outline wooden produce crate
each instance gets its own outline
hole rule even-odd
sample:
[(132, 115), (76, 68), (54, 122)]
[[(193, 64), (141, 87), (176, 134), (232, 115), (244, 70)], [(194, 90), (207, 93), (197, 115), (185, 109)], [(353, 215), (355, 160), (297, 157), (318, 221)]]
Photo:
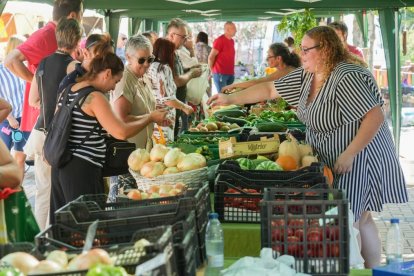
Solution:
[(237, 140), (233, 137), (226, 141), (219, 141), (219, 153), (220, 159), (241, 156), (256, 154), (265, 154), (274, 153), (278, 152), (278, 150), (280, 143), (280, 139), (278, 134), (275, 134), (272, 138), (265, 137), (261, 137), (259, 141), (237, 142)]

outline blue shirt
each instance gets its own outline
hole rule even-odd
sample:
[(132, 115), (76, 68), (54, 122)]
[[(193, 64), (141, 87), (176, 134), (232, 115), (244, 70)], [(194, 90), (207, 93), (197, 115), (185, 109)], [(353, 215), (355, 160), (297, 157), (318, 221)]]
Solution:
[(11, 104), (13, 109), (11, 114), (16, 118), (20, 118), (22, 114), (23, 102), (23, 97), (25, 86), (25, 81), (16, 76), (5, 67), (4, 64), (0, 64), (0, 98), (4, 99)]

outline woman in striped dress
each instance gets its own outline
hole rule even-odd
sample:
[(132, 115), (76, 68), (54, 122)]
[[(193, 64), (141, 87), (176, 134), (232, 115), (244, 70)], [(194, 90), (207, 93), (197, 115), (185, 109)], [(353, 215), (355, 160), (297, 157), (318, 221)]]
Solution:
[[(301, 49), (302, 67), (272, 83), (259, 84), (234, 95), (215, 95), (210, 100), (214, 106), (233, 103), (249, 103), (282, 96), (291, 104), (298, 106), (298, 118), (307, 125), (307, 142), (311, 144), (321, 161), (325, 162), (334, 172), (334, 186), (345, 191), (356, 220), (355, 225), (360, 230), (361, 252), (367, 268), (380, 265), (381, 243), (378, 231), (371, 215), (371, 211), (381, 212), (385, 203), (403, 203), (408, 201), (405, 181), (394, 146), (390, 131), (385, 121), (382, 108), (383, 102), (374, 78), (366, 68), (361, 66), (362, 62), (345, 50), (333, 29), (325, 26), (319, 26), (308, 31), (302, 41)], [(261, 91), (261, 93), (251, 93), (254, 91)]]
[[(105, 159), (106, 148), (105, 137), (106, 131), (115, 138), (124, 140), (135, 135), (150, 123), (161, 123), (165, 119), (166, 111), (161, 109), (139, 116), (130, 116), (128, 122), (123, 122), (113, 111), (105, 94), (114, 89), (116, 84), (122, 78), (124, 66), (121, 59), (112, 53), (107, 53), (103, 56), (98, 56), (93, 59), (89, 67), (89, 71), (79, 78), (77, 83), (67, 87), (62, 94), (69, 93), (69, 103), (75, 99), (80, 91), (87, 89), (93, 90), (75, 105), (72, 112), (72, 127), (66, 147), (72, 152), (72, 159), (62, 167), (52, 167), (52, 182), (50, 220), (54, 224), (54, 212), (69, 202), (84, 194), (91, 194), (104, 193), (102, 170)], [(62, 96), (58, 105), (62, 105)]]

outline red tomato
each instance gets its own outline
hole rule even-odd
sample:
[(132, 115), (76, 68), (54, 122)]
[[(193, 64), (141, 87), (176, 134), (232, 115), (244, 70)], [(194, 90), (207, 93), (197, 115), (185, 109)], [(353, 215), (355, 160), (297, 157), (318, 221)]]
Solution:
[(327, 237), (331, 240), (339, 240), (340, 238), (340, 231), (339, 226), (333, 225), (335, 226), (331, 226), (327, 227)]
[(296, 256), (300, 256), (301, 252), (302, 252), (303, 255), (303, 246), (300, 241), (298, 237), (294, 236), (288, 236), (287, 239), (287, 252), (288, 254), (296, 257)]
[(302, 229), (304, 227), (305, 223), (303, 219), (290, 219), (288, 225), (290, 226), (288, 227), (298, 228)]
[(303, 239), (304, 237), (304, 230), (302, 229), (296, 229), (294, 235), (299, 238), (300, 242), (301, 241), (305, 240)]
[(329, 257), (339, 257), (340, 255), (340, 248), (339, 243), (331, 243), (333, 244), (329, 244), (327, 248), (327, 253)]
[(283, 227), (285, 226), (285, 220), (281, 219), (273, 219), (271, 223), (272, 227), (280, 226)]
[(307, 231), (307, 235), (308, 234), (312, 232), (316, 232), (320, 235), (320, 239), (323, 240), (324, 235), (324, 231), (323, 228), (314, 226), (310, 227), (309, 227)]
[(319, 231), (311, 231), (307, 233), (307, 241), (310, 242), (319, 242), (323, 241), (323, 236), (321, 232)]
[(284, 239), (284, 229), (282, 228), (277, 228), (272, 230), (272, 241), (283, 241)]
[(312, 227), (319, 227), (319, 219), (311, 219), (309, 222), (309, 226)]

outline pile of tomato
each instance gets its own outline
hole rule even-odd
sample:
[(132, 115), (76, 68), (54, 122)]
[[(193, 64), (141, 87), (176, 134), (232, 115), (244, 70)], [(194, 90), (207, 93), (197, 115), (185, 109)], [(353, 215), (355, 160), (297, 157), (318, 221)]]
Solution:
[(232, 194), (232, 196), (224, 196), (224, 205), (225, 207), (229, 207), (245, 209), (258, 212), (260, 211), (260, 208), (259, 203), (261, 200), (262, 195), (257, 190), (253, 189), (246, 189), (248, 188), (240, 189), (241, 193), (238, 189), (230, 188), (226, 190), (225, 194)]
[(340, 257), (340, 240), (341, 230), (338, 225), (332, 224), (320, 225), (319, 219), (311, 219), (307, 220), (301, 219), (290, 219), (287, 221), (283, 219), (273, 219), (271, 223), (272, 235), (272, 248), (282, 254), (286, 254), (301, 258), (306, 256), (311, 258), (334, 257)]

